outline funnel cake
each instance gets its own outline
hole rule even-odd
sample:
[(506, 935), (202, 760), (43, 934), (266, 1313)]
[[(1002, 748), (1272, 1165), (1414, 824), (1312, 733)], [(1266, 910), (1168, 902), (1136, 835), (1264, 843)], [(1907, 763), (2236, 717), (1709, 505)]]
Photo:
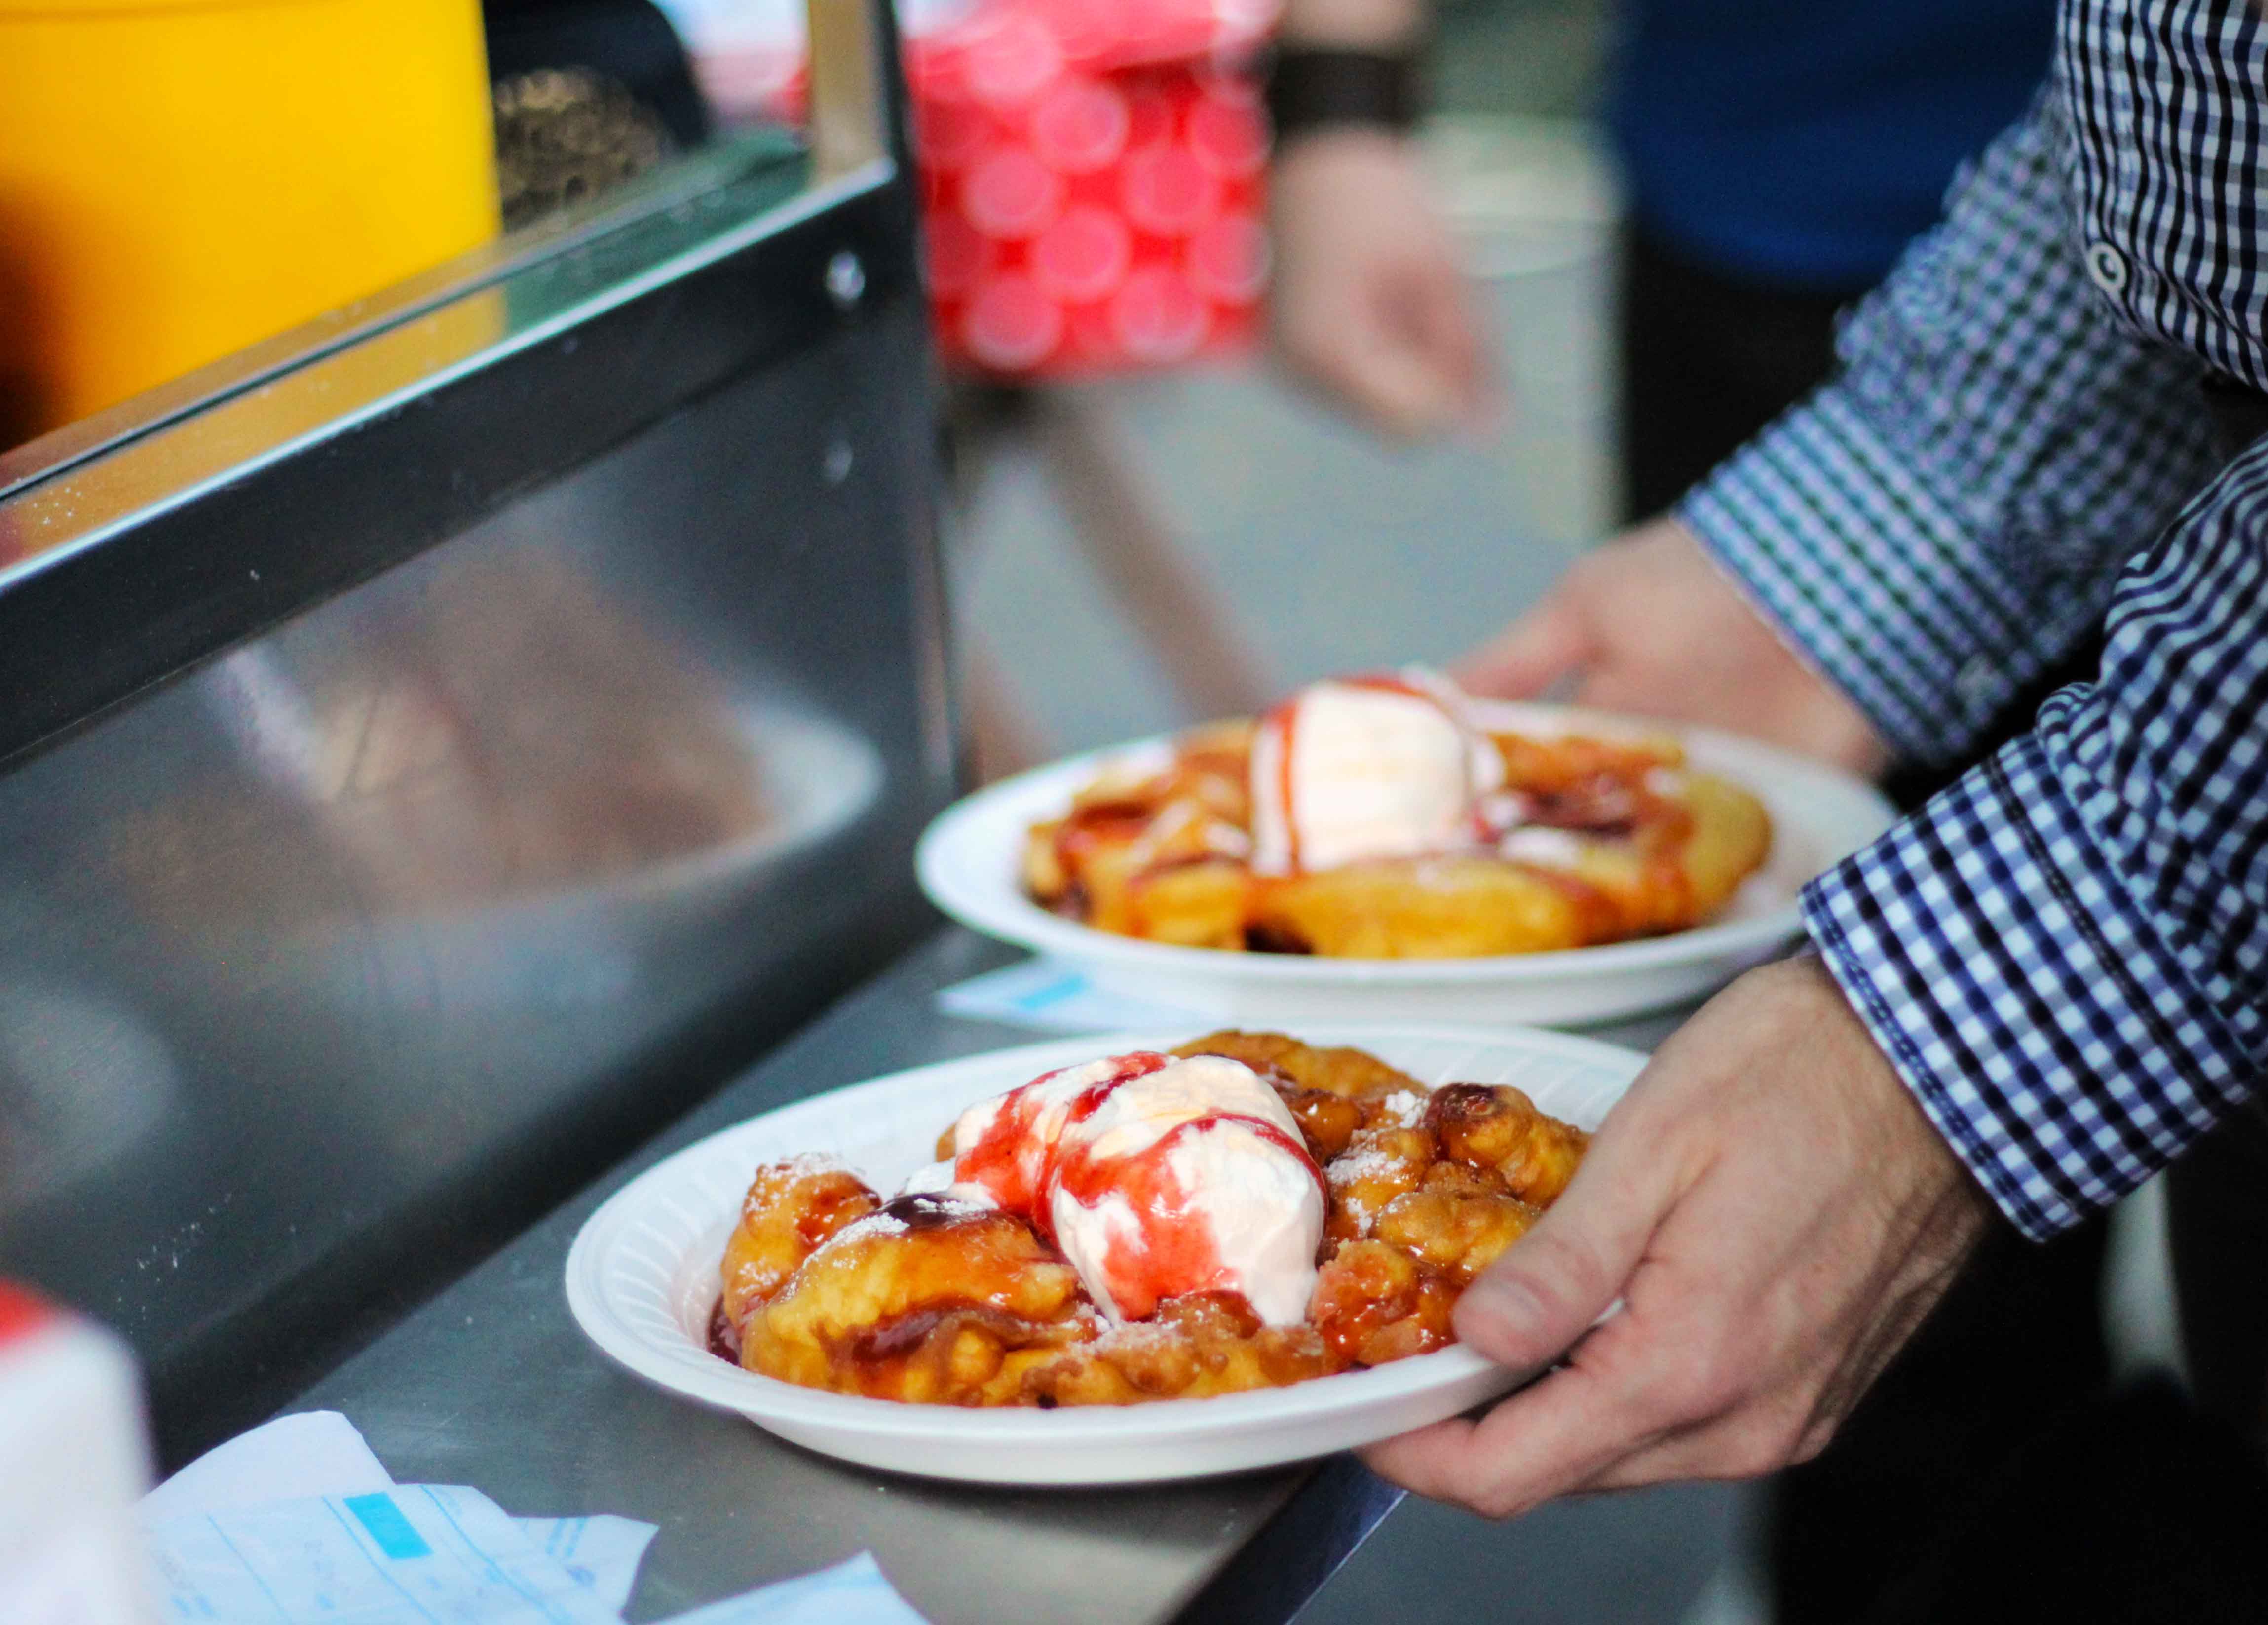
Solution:
[(1430, 673), (1314, 684), (1262, 720), (1214, 724), (1182, 735), (1162, 769), (1106, 772), (1077, 794), (1065, 816), (1031, 827), (1021, 866), (1025, 891), (1042, 907), (1102, 931), (1182, 946), (1377, 958), (1447, 958), (1567, 949), (1683, 930), (1709, 919), (1766, 859), (1771, 828), (1762, 802), (1735, 783), (1688, 767), (1682, 747), (1668, 736), (1508, 731)]
[[(970, 1110), (940, 1143), (951, 1158), (888, 1200), (830, 1159), (806, 1156), (759, 1167), (724, 1255), (711, 1348), (751, 1371), (807, 1386), (877, 1399), (970, 1406), (1115, 1405), (1270, 1388), (1430, 1352), (1454, 1341), (1450, 1315), (1462, 1289), (1518, 1239), (1566, 1186), (1588, 1141), (1583, 1131), (1540, 1112), (1519, 1089), (1466, 1082), (1430, 1089), (1362, 1050), (1314, 1048), (1283, 1034), (1219, 1031), (1160, 1055), (1138, 1052), (1054, 1073)], [(1068, 1167), (1089, 1182), (1074, 1192), (1085, 1201), (1113, 1146), (1124, 1155), (1119, 1178), (1146, 1208), (1104, 1226), (1120, 1238), (1145, 1222), (1178, 1256), (1204, 1195), (1162, 1179), (1191, 1130), (1258, 1134), (1261, 1118), (1322, 1194), (1319, 1227), (1304, 1232), (1292, 1312), (1280, 1309), (1283, 1259), (1264, 1290), (1219, 1259), (1130, 1302), (1122, 1279), (1070, 1245), (1061, 1192), (1052, 1211), (1033, 1193)], [(1170, 1116), (1130, 1138), (1126, 1124), (1145, 1088)], [(1171, 1105), (1202, 1083), (1236, 1111)], [(1266, 1186), (1233, 1165), (1204, 1164), (1215, 1180)], [(1255, 1107), (1237, 1089), (1263, 1089), (1276, 1104)], [(1080, 1121), (1104, 1126), (1081, 1141)], [(1236, 1252), (1220, 1231), (1222, 1260)], [(1044, 1119), (1051, 1138), (1027, 1132)]]

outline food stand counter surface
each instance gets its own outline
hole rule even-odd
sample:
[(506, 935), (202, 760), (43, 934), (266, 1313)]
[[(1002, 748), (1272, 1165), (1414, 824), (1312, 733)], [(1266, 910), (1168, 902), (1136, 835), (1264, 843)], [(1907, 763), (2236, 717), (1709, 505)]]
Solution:
[[(311, 1389), (288, 1409), (338, 1408), (354, 1421), (399, 1480), (473, 1484), (520, 1516), (613, 1512), (659, 1524), (628, 1617), (650, 1621), (872, 1549), (899, 1591), (935, 1625), (1028, 1621), (1075, 1625), (1168, 1621), (1288, 1621), (1400, 1498), (1345, 1456), (1318, 1465), (1187, 1484), (1101, 1490), (1002, 1490), (900, 1478), (833, 1462), (779, 1441), (736, 1416), (704, 1410), (644, 1385), (602, 1357), (570, 1319), (561, 1275), (576, 1230), (606, 1196), (664, 1156), (720, 1128), (804, 1097), (880, 1074), (1029, 1040), (1033, 1034), (939, 1014), (935, 990), (1006, 960), (1006, 953), (958, 930), (946, 933), (847, 999), (694, 1113)], [(1669, 1022), (1632, 1023), (1601, 1035), (1624, 1043), (1652, 1044)]]

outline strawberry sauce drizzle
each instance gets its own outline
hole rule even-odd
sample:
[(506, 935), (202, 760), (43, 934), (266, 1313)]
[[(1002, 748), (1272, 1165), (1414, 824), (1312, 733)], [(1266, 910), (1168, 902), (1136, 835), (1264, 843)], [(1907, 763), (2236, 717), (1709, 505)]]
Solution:
[(1083, 1088), (1066, 1108), (1062, 1131), (1050, 1145), (1033, 1134), (1045, 1105), (1039, 1090), (1070, 1067), (1046, 1075), (1009, 1095), (980, 1141), (956, 1159), (955, 1179), (984, 1186), (1002, 1208), (1024, 1217), (1042, 1238), (1055, 1245), (1052, 1196), (1059, 1189), (1083, 1208), (1094, 1208), (1113, 1194), (1122, 1198), (1138, 1222), (1139, 1237), (1113, 1237), (1101, 1267), (1109, 1296), (1129, 1320), (1147, 1318), (1163, 1297), (1231, 1286), (1208, 1221), (1171, 1166), (1171, 1153), (1185, 1138), (1233, 1123), (1298, 1160), (1329, 1203), (1328, 1181), (1300, 1140), (1264, 1119), (1229, 1111), (1210, 1112), (1176, 1125), (1138, 1153), (1105, 1156), (1071, 1140), (1070, 1129), (1091, 1118), (1117, 1089), (1172, 1064), (1172, 1058), (1147, 1051), (1114, 1058), (1113, 1070)]
[[(1024, 1215), (1044, 1240), (1054, 1241), (1046, 1197), (1063, 1152), (1062, 1134), (1052, 1142), (1042, 1141), (1035, 1133), (1038, 1119), (1048, 1104), (1042, 1089), (1072, 1067), (1048, 1073), (1011, 1093), (978, 1142), (956, 1158), (955, 1179), (983, 1186), (1003, 1209)], [(1113, 1070), (1088, 1085), (1068, 1104), (1064, 1123), (1064, 1131), (1089, 1119), (1118, 1087), (1169, 1066), (1172, 1058), (1152, 1052), (1137, 1052), (1114, 1058)]]
[(1263, 719), (1262, 728), (1274, 730), (1279, 739), (1276, 770), (1278, 799), (1283, 810), (1285, 840), (1285, 862), (1292, 874), (1301, 871), (1300, 827), (1293, 800), (1293, 757), (1300, 699), (1296, 696), (1272, 707)]

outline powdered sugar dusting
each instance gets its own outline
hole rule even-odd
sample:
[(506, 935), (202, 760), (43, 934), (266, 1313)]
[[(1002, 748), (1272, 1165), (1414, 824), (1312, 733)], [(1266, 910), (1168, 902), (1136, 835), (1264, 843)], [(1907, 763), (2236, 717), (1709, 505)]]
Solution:
[(1152, 1322), (1129, 1322), (1110, 1325), (1092, 1341), (1091, 1347), (1099, 1353), (1132, 1352), (1167, 1346), (1183, 1339), (1184, 1335), (1178, 1328)]
[(1388, 1095), (1377, 1104), (1401, 1126), (1415, 1126), (1422, 1121), (1427, 1107), (1428, 1097), (1423, 1091), (1402, 1089)]
[(876, 1212), (852, 1222), (828, 1240), (815, 1252), (822, 1252), (857, 1241), (880, 1237), (893, 1237), (906, 1234), (910, 1228), (901, 1220), (882, 1212)]
[[(884, 1208), (852, 1222), (827, 1241), (812, 1256), (861, 1239), (905, 1235), (913, 1227)], [(983, 1216), (996, 1210), (988, 1204), (933, 1195), (929, 1198), (928, 1211), (948, 1222)]]
[(1328, 1179), (1334, 1188), (1390, 1173), (1403, 1165), (1403, 1160), (1374, 1144), (1366, 1144), (1359, 1139), (1324, 1169)]

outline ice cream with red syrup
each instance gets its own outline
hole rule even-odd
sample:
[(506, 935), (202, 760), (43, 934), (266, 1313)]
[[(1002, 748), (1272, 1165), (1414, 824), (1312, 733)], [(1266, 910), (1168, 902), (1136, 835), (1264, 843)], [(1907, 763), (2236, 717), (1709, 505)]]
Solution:
[(986, 1203), (1023, 1216), (1073, 1265), (1092, 1298), (1116, 1321), (1145, 1319), (1165, 1299), (1206, 1289), (1241, 1293), (1264, 1323), (1284, 1326), (1303, 1319), (1314, 1289), (1325, 1213), (1326, 1188), (1295, 1121), (1270, 1084), (1242, 1063), (1219, 1056), (1174, 1057), (1142, 1051), (1061, 1069), (967, 1110), (954, 1125), (952, 1157), (918, 1173), (907, 1186)]

